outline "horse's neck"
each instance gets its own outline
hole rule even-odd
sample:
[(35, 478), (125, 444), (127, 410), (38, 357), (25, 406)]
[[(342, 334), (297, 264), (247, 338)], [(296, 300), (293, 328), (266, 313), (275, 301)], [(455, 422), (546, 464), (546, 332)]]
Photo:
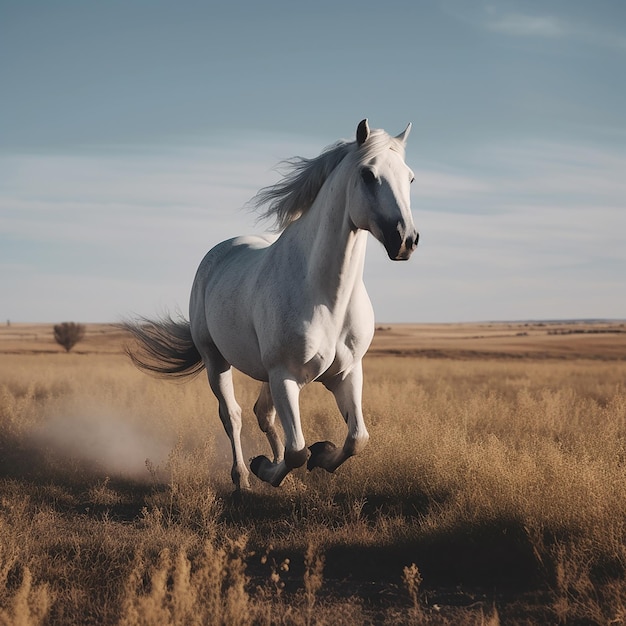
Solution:
[(349, 218), (346, 205), (347, 197), (345, 184), (326, 184), (311, 207), (298, 221), (298, 235), (304, 243), (303, 251), (307, 256), (307, 286), (333, 307), (344, 308), (351, 296), (355, 286), (362, 281), (367, 235), (365, 231), (355, 229)]

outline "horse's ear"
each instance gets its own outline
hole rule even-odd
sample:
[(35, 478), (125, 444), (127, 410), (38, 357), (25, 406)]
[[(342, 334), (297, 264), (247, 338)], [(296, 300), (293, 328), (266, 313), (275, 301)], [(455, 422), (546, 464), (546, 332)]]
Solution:
[(406, 144), (409, 135), (411, 130), (412, 124), (409, 122), (407, 126), (403, 132), (399, 134), (396, 138), (397, 139), (401, 141), (405, 144)]
[(359, 124), (357, 128), (356, 137), (358, 145), (362, 146), (368, 138), (370, 134), (370, 131), (367, 118), (362, 120)]

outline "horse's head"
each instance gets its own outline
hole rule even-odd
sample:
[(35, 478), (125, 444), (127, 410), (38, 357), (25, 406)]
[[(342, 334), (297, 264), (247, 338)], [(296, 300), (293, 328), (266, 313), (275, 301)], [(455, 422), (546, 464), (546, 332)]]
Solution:
[(354, 180), (350, 202), (350, 218), (356, 227), (371, 232), (385, 247), (390, 259), (395, 260), (407, 260), (417, 246), (419, 235), (414, 225), (410, 205), (410, 184), (414, 179), (413, 173), (404, 161), (404, 151), (411, 124), (398, 137), (391, 137), (383, 131), (370, 131), (367, 120), (362, 120), (357, 129), (357, 148), (358, 168)]

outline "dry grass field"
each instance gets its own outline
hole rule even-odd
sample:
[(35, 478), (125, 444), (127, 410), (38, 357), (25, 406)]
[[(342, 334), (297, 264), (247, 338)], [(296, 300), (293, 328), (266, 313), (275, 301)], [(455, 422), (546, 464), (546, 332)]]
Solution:
[[(298, 469), (276, 490), (254, 479), (252, 493), (236, 496), (231, 492), (229, 447), (204, 376), (184, 385), (152, 379), (134, 369), (122, 352), (124, 335), (111, 326), (88, 326), (86, 337), (68, 355), (52, 340), (52, 325), (13, 325), (0, 328), (0, 624), (155, 624), (616, 624), (626, 622), (626, 325), (619, 323), (556, 323), (381, 326), (365, 363), (364, 409), (371, 437), (367, 450), (332, 474)], [(343, 440), (344, 428), (331, 397), (321, 386), (312, 385), (302, 393), (303, 424), (308, 443), (323, 439)], [(259, 384), (237, 375), (238, 398), (244, 409), (244, 446), (248, 457), (269, 452), (251, 411)]]

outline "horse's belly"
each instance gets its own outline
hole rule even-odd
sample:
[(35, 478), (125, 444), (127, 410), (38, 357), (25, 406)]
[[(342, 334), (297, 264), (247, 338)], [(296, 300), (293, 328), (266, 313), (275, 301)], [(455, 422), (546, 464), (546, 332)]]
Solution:
[(213, 342), (227, 362), (243, 373), (257, 380), (268, 381), (268, 375), (262, 360), (257, 338), (251, 326), (243, 320), (238, 321), (230, 317), (232, 324), (224, 322), (223, 318), (211, 324), (211, 314), (207, 314), (207, 320)]

